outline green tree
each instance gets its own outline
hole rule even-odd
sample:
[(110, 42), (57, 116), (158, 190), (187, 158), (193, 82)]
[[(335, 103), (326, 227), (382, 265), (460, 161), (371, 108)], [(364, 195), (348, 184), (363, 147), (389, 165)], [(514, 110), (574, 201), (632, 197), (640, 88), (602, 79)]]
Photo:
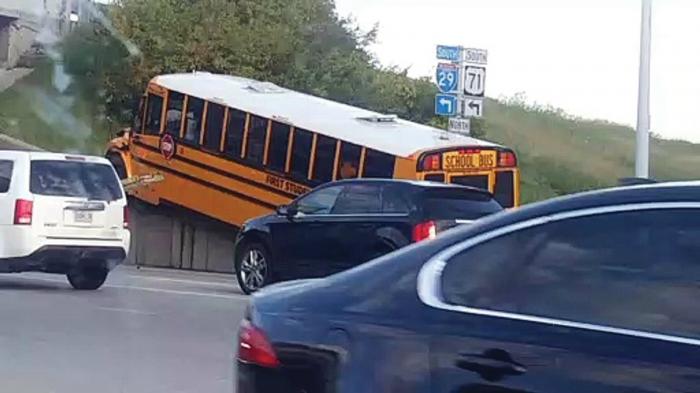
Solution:
[[(433, 101), (436, 88), (429, 78), (410, 79), (408, 70), (381, 66), (367, 49), (376, 40), (377, 26), (367, 32), (362, 31), (349, 19), (338, 17), (332, 0), (120, 0), (109, 8), (109, 20), (117, 34), (107, 38), (103, 33), (107, 30), (98, 26), (78, 29), (67, 40), (64, 49), (71, 73), (82, 76), (92, 92), (104, 92), (101, 96), (107, 115), (127, 124), (148, 80), (155, 75), (196, 70), (238, 75), (273, 82), (292, 89), (423, 123), (437, 123), (433, 111)], [(126, 48), (138, 48), (135, 56)]]

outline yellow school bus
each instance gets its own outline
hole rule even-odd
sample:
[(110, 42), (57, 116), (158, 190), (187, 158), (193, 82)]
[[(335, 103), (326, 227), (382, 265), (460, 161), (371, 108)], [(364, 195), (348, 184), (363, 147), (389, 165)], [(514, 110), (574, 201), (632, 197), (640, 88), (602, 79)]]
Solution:
[(150, 204), (166, 203), (182, 207), (236, 226), (253, 217), (267, 213), (320, 184), (334, 180), (354, 177), (415, 179), (454, 183), (489, 189), (504, 207), (516, 207), (519, 203), (519, 172), (515, 153), (506, 147), (382, 114), (286, 89), (270, 83), (232, 76), (197, 72), (157, 76), (149, 82), (134, 127), (111, 142), (106, 153), (122, 177), (130, 179), (158, 175), (162, 180), (131, 189), (131, 195)]

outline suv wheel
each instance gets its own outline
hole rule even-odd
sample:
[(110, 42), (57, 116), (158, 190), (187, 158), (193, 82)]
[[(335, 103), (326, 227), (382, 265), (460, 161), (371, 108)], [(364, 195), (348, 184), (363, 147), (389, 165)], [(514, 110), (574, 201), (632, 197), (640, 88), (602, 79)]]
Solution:
[(76, 289), (81, 290), (95, 290), (101, 287), (107, 278), (108, 270), (102, 267), (77, 267), (67, 273), (68, 282)]
[(251, 294), (266, 285), (271, 283), (271, 262), (268, 251), (261, 243), (255, 242), (246, 243), (240, 252), (236, 253), (235, 267), (237, 280), (242, 291), (247, 294)]

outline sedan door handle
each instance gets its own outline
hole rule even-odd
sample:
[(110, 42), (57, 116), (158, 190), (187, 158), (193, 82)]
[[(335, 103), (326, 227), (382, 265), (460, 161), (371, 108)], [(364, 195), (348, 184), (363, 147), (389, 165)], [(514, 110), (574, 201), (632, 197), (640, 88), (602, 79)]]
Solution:
[(484, 379), (488, 381), (493, 382), (501, 380), (507, 376), (523, 375), (527, 370), (525, 366), (515, 361), (506, 351), (499, 349), (489, 349), (480, 354), (461, 354), (456, 362), (457, 367), (466, 370), (474, 372), (478, 374)]

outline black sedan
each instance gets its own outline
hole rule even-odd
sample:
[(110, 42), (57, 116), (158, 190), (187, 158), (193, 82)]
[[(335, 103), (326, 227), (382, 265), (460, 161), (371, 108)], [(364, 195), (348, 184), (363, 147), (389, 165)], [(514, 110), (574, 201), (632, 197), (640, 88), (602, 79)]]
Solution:
[(560, 198), (490, 217), (398, 251), (351, 270), (322, 279), (289, 282), (271, 286), (254, 295), (240, 329), (238, 353), (237, 392), (445, 392), (698, 392), (700, 388), (700, 183), (669, 183), (604, 190)]

